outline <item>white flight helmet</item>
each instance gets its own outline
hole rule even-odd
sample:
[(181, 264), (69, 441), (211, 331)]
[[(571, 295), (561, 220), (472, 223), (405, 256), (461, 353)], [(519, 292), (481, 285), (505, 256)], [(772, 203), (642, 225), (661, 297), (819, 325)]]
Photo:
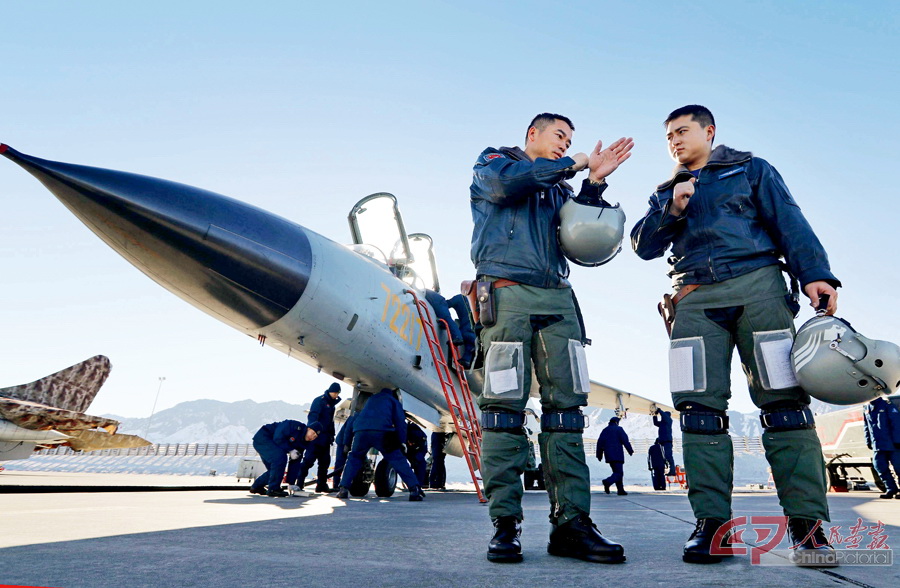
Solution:
[(859, 333), (845, 320), (832, 316), (816, 316), (802, 325), (797, 333), (791, 353), (792, 363), (801, 387), (813, 397), (832, 404), (845, 405), (867, 402), (881, 395), (889, 394), (900, 388), (900, 347), (894, 343), (869, 339)]
[(625, 215), (617, 202), (614, 206), (602, 199), (578, 198), (569, 199), (560, 210), (560, 222), (558, 232), (559, 244), (565, 256), (571, 261), (581, 266), (594, 267), (607, 263), (619, 253), (624, 235)]

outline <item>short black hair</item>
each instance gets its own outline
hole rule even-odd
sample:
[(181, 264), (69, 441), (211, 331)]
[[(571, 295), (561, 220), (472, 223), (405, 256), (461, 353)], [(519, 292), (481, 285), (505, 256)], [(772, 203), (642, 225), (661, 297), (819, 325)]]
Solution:
[(664, 121), (664, 127), (670, 122), (675, 119), (686, 115), (690, 115), (692, 120), (699, 123), (701, 127), (705, 128), (710, 125), (715, 126), (715, 120), (713, 115), (709, 109), (701, 105), (687, 105), (672, 111)]
[(530, 123), (526, 131), (526, 141), (527, 139), (528, 131), (534, 126), (538, 131), (542, 131), (550, 124), (558, 120), (565, 122), (574, 132), (575, 128), (574, 125), (568, 117), (558, 114), (544, 112), (534, 117)]

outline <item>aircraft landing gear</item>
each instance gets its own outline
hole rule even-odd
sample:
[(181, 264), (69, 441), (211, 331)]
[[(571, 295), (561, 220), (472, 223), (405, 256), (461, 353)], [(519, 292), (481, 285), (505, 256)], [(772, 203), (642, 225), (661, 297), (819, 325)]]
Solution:
[(386, 460), (382, 459), (376, 466), (374, 474), (374, 483), (376, 495), (380, 497), (389, 497), (394, 494), (397, 482), (397, 473)]

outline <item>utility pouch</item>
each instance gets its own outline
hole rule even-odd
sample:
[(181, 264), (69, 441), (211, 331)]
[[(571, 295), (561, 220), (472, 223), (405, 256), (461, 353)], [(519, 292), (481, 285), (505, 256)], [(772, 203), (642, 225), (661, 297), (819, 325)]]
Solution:
[(477, 302), (476, 287), (477, 282), (474, 280), (466, 280), (461, 283), (461, 294), (467, 298), (472, 315), (472, 318), (475, 324), (478, 324), (480, 319), (479, 306)]
[(664, 325), (668, 335), (671, 336), (676, 311), (675, 304), (671, 295), (666, 292), (663, 296), (663, 300), (658, 305), (658, 310), (664, 321)]
[(489, 327), (496, 324), (496, 318), (494, 292), (493, 283), (488, 281), (478, 281), (476, 284), (476, 291), (479, 315), (479, 322), (485, 327)]

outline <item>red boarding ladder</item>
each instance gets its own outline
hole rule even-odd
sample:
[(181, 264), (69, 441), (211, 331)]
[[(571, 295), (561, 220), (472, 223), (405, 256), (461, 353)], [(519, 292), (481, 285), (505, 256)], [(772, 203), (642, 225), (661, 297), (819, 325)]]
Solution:
[[(415, 301), (419, 316), (456, 431), (480, 502), (487, 503), (482, 490), (482, 480), (479, 474), (481, 470), (481, 429), (478, 421), (464, 369), (459, 362), (459, 357), (454, 345), (450, 342), (451, 355), (462, 393), (462, 403), (452, 379), (435, 324), (431, 319), (426, 302), (418, 297), (415, 291), (408, 289), (403, 292), (411, 295)], [(448, 324), (442, 319), (438, 320), (449, 334)]]

